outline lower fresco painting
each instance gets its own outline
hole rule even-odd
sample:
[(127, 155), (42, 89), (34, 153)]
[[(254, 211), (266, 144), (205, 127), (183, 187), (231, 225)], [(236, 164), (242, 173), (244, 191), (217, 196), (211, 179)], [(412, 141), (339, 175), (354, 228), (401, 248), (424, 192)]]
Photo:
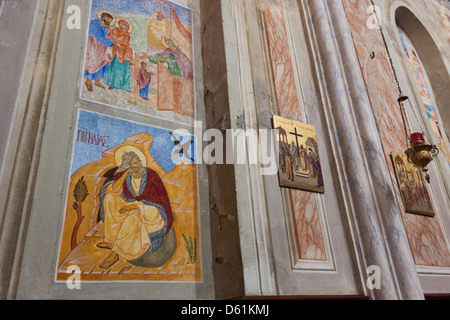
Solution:
[[(75, 266), (80, 269), (82, 281), (163, 281), (192, 282), (201, 281), (200, 241), (198, 207), (197, 169), (191, 157), (194, 149), (193, 137), (180, 135), (175, 132), (86, 111), (80, 109), (74, 142), (71, 168), (57, 270), (56, 280), (65, 281), (71, 276), (70, 270)], [(179, 149), (180, 142), (190, 144), (191, 148)]]

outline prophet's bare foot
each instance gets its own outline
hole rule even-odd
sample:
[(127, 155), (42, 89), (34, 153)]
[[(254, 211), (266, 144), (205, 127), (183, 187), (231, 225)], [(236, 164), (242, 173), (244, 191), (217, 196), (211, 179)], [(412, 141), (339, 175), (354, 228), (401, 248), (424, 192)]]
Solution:
[(113, 245), (111, 243), (107, 242), (101, 242), (96, 245), (98, 248), (105, 249), (112, 249)]

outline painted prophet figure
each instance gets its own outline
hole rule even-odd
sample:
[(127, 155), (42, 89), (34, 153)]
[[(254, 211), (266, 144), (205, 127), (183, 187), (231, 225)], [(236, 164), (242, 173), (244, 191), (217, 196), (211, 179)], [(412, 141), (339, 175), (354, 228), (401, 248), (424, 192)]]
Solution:
[(109, 249), (113, 251), (99, 267), (108, 269), (122, 257), (129, 261), (137, 259), (147, 252), (155, 252), (160, 249), (167, 234), (171, 231), (173, 224), (173, 215), (168, 195), (162, 181), (155, 171), (144, 167), (141, 159), (134, 151), (124, 152), (120, 166), (109, 171), (106, 175), (107, 179), (100, 192), (101, 205), (98, 217), (99, 221), (103, 221), (105, 226), (105, 241), (98, 244), (98, 248)]

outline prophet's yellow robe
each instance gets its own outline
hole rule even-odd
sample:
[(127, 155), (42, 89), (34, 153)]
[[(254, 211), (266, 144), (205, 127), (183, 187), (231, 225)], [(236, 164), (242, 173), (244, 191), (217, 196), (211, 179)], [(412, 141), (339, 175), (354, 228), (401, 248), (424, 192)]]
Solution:
[[(113, 244), (113, 250), (122, 257), (128, 260), (133, 260), (139, 258), (150, 248), (151, 244), (149, 234), (162, 230), (165, 224), (157, 208), (152, 206), (147, 205), (142, 202), (137, 202), (128, 203), (122, 198), (120, 193), (114, 193), (111, 186), (108, 186), (104, 201), (105, 225), (105, 240)], [(120, 214), (120, 209), (130, 205), (136, 205), (140, 209), (135, 209), (124, 214)]]

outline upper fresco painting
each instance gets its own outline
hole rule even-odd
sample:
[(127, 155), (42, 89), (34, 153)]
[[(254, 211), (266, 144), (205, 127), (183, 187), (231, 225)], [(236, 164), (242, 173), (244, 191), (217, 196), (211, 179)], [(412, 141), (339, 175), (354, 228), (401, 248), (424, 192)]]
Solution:
[(191, 10), (169, 1), (159, 0), (130, 0), (126, 1), (92, 0), (83, 69), (83, 82), (81, 86), (81, 98), (87, 100), (135, 111), (162, 118), (192, 125), (195, 116), (194, 97), (194, 75), (192, 37), (192, 14)]

